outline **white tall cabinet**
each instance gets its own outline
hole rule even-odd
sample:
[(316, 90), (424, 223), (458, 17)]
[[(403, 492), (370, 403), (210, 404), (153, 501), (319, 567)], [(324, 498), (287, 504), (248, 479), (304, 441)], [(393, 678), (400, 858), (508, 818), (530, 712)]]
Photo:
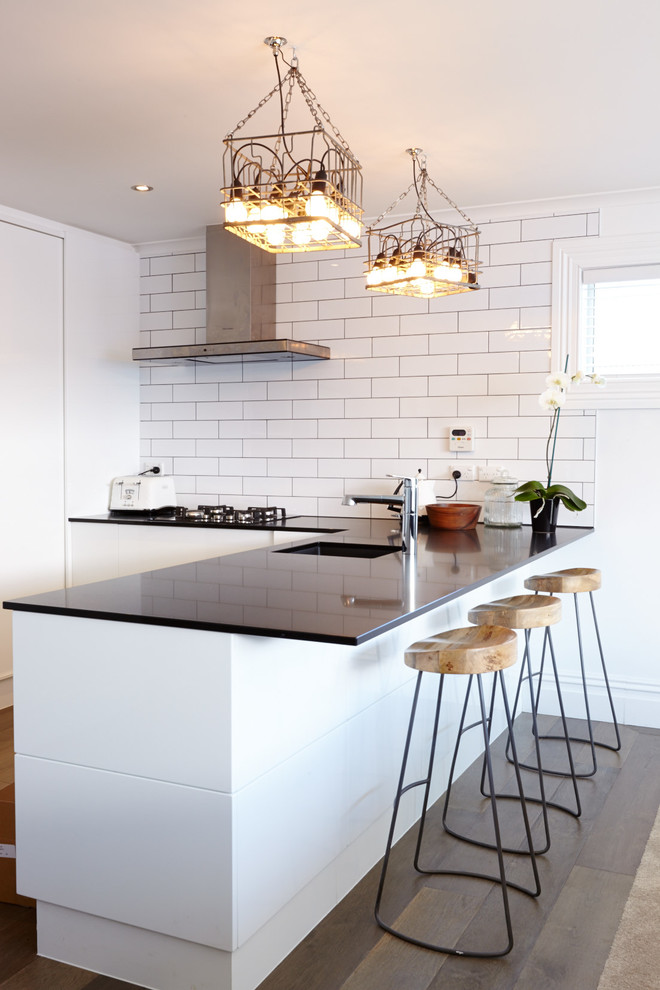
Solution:
[[(52, 589), (63, 585), (65, 572), (63, 374), (63, 238), (12, 223), (0, 222), (0, 422), (2, 426), (2, 483), (0, 487), (0, 594), (3, 600), (11, 596)], [(0, 678), (6, 682), (11, 674), (11, 613), (3, 610), (0, 614)]]
[[(116, 474), (133, 473), (139, 468), (139, 371), (130, 356), (138, 334), (138, 255), (130, 245), (0, 206), (0, 480), (0, 600), (62, 587), (71, 580), (70, 532), (66, 517), (83, 512), (94, 514), (106, 511), (110, 480)], [(12, 703), (11, 613), (0, 609), (0, 708)]]

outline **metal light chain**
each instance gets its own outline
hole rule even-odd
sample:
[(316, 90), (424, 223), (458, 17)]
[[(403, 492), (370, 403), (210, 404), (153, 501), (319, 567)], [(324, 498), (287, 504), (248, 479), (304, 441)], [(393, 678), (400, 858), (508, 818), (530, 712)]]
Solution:
[(466, 221), (472, 229), (477, 230), (477, 227), (474, 223), (458, 206), (432, 179), (429, 175), (428, 177), (428, 181), (445, 200), (448, 204), (458, 212)]
[(411, 183), (407, 189), (402, 193), (399, 196), (369, 227), (368, 229), (371, 229), (376, 226), (405, 198), (414, 187), (414, 183)]
[(323, 130), (323, 126), (316, 111), (318, 109), (329, 125), (338, 140), (353, 159), (357, 162), (347, 142), (333, 123), (328, 114), (320, 104), (317, 97), (309, 87), (301, 73), (298, 71), (298, 80), (301, 91), (310, 110), (318, 126)]

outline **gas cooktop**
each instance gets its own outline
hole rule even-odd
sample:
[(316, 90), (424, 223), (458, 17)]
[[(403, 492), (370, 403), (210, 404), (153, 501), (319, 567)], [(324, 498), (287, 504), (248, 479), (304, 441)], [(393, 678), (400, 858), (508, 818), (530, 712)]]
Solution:
[[(167, 519), (175, 522), (198, 523), (202, 525), (210, 523), (243, 527), (267, 525), (285, 521), (287, 517), (286, 511), (283, 507), (267, 506), (252, 506), (245, 509), (238, 509), (228, 505), (200, 505), (195, 509), (180, 507), (168, 506), (145, 513), (136, 513), (140, 516), (153, 519)], [(124, 517), (137, 514), (118, 511), (114, 511), (109, 514), (115, 517)]]

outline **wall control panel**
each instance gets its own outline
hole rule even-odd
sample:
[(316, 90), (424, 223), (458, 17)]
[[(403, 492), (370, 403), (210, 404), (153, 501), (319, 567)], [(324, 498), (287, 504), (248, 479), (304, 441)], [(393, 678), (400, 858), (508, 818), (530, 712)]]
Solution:
[(469, 424), (462, 423), (451, 426), (449, 433), (449, 447), (450, 451), (465, 451), (470, 452), (474, 451), (474, 427)]

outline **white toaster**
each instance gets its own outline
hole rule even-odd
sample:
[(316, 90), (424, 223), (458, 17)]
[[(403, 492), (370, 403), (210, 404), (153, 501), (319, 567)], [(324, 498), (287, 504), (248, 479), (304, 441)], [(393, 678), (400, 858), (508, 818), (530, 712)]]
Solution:
[(174, 480), (171, 476), (159, 475), (140, 475), (118, 477), (112, 480), (111, 486), (109, 507), (111, 511), (123, 510), (142, 511), (152, 511), (160, 509), (166, 506), (176, 506), (177, 502), (174, 486)]

